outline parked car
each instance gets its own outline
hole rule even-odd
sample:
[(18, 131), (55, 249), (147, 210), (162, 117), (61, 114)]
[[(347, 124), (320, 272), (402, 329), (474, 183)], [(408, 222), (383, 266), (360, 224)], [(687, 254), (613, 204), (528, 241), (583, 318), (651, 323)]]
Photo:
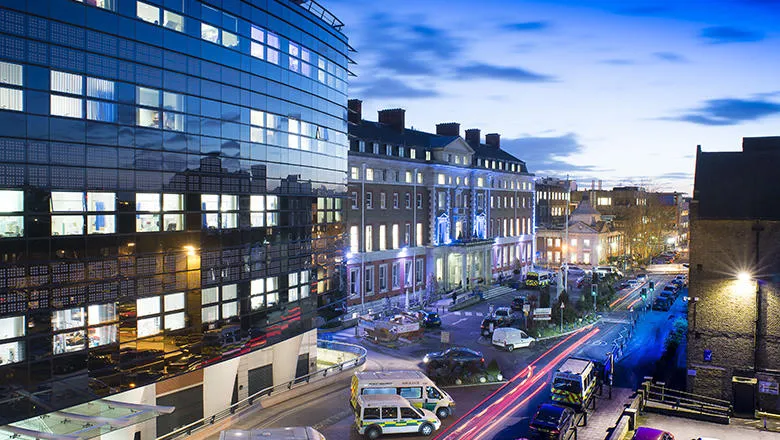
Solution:
[(663, 292), (670, 292), (674, 295), (676, 296), (678, 292), (678, 287), (672, 284), (668, 284), (664, 286)]
[(514, 297), (511, 304), (511, 309), (514, 310), (523, 310), (523, 307), (526, 303), (526, 298), (524, 297)]
[(570, 408), (552, 404), (541, 404), (538, 408), (529, 425), (531, 436), (536, 438), (562, 440), (567, 438), (568, 432), (572, 429), (574, 422), (574, 410)]
[(490, 315), (484, 318), (480, 326), (482, 336), (490, 337), (496, 328), (509, 327), (515, 322), (515, 316), (509, 307), (499, 307)]
[(472, 365), (483, 367), (485, 366), (485, 361), (482, 353), (465, 347), (453, 347), (441, 352), (433, 352), (426, 354), (423, 360), (424, 363), (430, 365), (445, 363), (451, 364)]
[(516, 348), (529, 347), (533, 346), (535, 343), (535, 339), (531, 337), (523, 331), (519, 329), (508, 327), (510, 328), (498, 328), (494, 330), (491, 340), (492, 344), (506, 349), (511, 352)]
[(425, 310), (418, 310), (417, 315), (420, 320), (421, 325), (425, 327), (440, 327), (442, 323), (441, 319), (438, 313), (436, 312)]
[(643, 274), (638, 274), (636, 277), (637, 280), (641, 282), (647, 281), (647, 278), (648, 280), (647, 274), (641, 273)]
[(636, 279), (629, 279), (627, 282), (630, 288), (631, 287), (636, 287), (638, 284), (638, 280)]
[(668, 432), (658, 429), (647, 427), (639, 427), (635, 432), (631, 440), (675, 440), (674, 435)]
[(654, 301), (652, 305), (652, 310), (663, 311), (669, 311), (671, 307), (671, 302), (668, 297), (658, 296)]

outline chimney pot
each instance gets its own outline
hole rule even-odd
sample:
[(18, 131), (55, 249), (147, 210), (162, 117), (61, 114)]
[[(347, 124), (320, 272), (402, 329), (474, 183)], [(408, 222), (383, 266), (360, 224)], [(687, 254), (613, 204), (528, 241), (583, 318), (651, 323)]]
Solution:
[(486, 144), (491, 146), (495, 148), (500, 148), (500, 134), (496, 133), (486, 134)]
[(465, 130), (465, 140), (473, 146), (475, 145), (479, 145), (481, 137), (481, 133), (480, 129), (473, 128)]
[(403, 132), (405, 125), (405, 110), (400, 108), (393, 109), (387, 109), (378, 111), (378, 122), (384, 124), (391, 126), (394, 129), (400, 132)]
[(441, 123), (436, 125), (436, 134), (444, 136), (460, 136), (460, 124), (455, 122), (450, 122), (448, 123)]

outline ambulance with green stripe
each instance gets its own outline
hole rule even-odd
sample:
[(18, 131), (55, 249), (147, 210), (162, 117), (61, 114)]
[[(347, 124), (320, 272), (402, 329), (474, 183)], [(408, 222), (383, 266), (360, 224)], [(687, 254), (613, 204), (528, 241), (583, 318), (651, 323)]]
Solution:
[(355, 422), (357, 431), (361, 434), (372, 440), (376, 439), (384, 434), (415, 433), (428, 436), (441, 427), (441, 423), (434, 413), (426, 409), (416, 408), (406, 399), (396, 394), (368, 394), (357, 396), (355, 409)]
[(597, 388), (598, 378), (598, 370), (596, 364), (590, 360), (571, 357), (566, 360), (554, 374), (551, 390), (552, 398), (553, 403), (569, 406), (579, 410), (584, 409), (587, 404), (594, 395)]
[(351, 405), (355, 408), (358, 396), (372, 394), (397, 394), (407, 399), (415, 407), (433, 411), (439, 419), (444, 419), (454, 412), (455, 403), (449, 394), (442, 390), (421, 371), (413, 370), (398, 370), (396, 371), (370, 371), (356, 372), (352, 378), (351, 389)]

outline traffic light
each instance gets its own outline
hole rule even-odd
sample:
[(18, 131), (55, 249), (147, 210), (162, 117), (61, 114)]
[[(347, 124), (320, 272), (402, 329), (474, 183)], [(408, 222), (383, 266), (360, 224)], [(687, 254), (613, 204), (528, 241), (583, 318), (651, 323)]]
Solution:
[(592, 282), (593, 284), (597, 284), (598, 282), (598, 272), (597, 274), (594, 270), (592, 273)]
[(647, 289), (643, 287), (641, 290), (641, 296), (642, 300), (646, 300), (647, 298)]
[(651, 292), (654, 292), (654, 289), (655, 285), (654, 281), (650, 281), (649, 283), (649, 287)]
[(597, 284), (593, 284), (592, 286), (591, 284), (591, 295), (595, 297), (596, 295), (597, 297), (598, 286)]

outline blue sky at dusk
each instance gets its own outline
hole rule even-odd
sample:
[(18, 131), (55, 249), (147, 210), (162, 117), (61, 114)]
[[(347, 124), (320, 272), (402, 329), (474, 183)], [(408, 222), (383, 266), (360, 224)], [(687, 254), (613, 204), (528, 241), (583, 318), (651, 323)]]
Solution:
[(501, 133), (503, 147), (528, 163), (529, 169), (539, 176), (569, 174), (581, 184), (589, 186), (592, 179), (602, 179), (605, 186), (642, 183), (653, 189), (691, 192), (696, 144), (701, 144), (705, 151), (739, 150), (742, 136), (780, 136), (780, 0), (734, 0), (639, 2), (624, 1), (388, 0), (328, 0), (322, 2), (346, 24), (345, 31), (356, 51), (350, 97), (362, 99), (364, 118), (376, 121), (377, 109), (401, 107), (407, 109), (407, 126), (434, 132), (436, 122), (461, 122), (461, 130), (472, 128)]

